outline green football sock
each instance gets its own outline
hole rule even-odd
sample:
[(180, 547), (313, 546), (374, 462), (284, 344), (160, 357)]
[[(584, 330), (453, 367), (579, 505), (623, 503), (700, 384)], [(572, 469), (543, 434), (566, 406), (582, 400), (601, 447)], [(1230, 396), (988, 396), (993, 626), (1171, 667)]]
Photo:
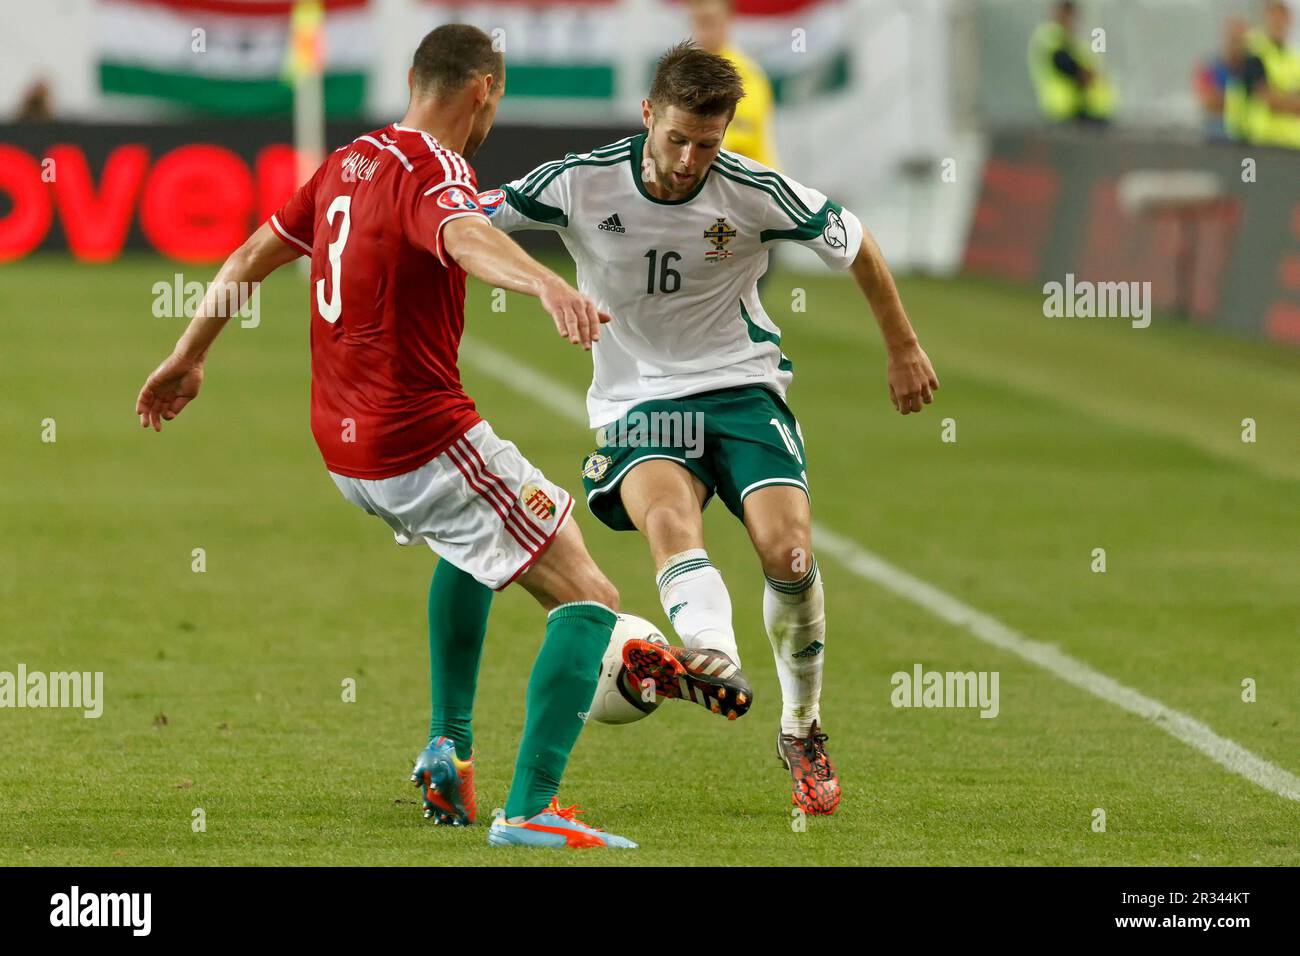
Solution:
[(472, 751), (472, 715), (482, 649), (493, 595), (493, 591), (447, 561), (439, 560), (430, 585), (428, 604), (431, 700), (432, 708), (429, 737), (446, 736), (455, 741), (457, 757), (468, 760)]
[(506, 818), (530, 817), (544, 810), (556, 794), (568, 757), (578, 738), (595, 695), (601, 662), (617, 619), (613, 611), (593, 602), (576, 602), (558, 606), (549, 614), (544, 641), (532, 670), (527, 691), (525, 723), (513, 778), (504, 809)]

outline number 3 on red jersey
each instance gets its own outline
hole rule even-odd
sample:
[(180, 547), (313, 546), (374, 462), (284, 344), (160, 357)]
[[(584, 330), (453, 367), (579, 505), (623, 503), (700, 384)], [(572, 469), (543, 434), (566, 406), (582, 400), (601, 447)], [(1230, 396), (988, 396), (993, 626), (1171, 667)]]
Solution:
[(330, 267), (330, 291), (327, 296), (325, 278), (318, 279), (315, 285), (317, 307), (322, 318), (327, 322), (333, 324), (340, 318), (342, 306), (340, 291), (341, 273), (341, 258), (350, 232), (350, 208), (351, 196), (339, 195), (331, 202), (326, 215), (326, 223), (332, 227), (337, 214), (341, 220), (337, 237), (328, 247), (328, 256)]

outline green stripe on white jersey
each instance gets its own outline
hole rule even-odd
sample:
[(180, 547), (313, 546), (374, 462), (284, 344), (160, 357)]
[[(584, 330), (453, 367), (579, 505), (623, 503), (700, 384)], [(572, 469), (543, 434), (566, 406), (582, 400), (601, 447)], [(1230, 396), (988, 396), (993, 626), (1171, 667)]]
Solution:
[(547, 163), (504, 187), (505, 200), (490, 211), (493, 223), (504, 230), (547, 229), (556, 230), (576, 263), (579, 288), (614, 317), (593, 349), (594, 377), (587, 399), (592, 428), (617, 420), (637, 403), (744, 385), (764, 385), (784, 397), (792, 376), (792, 365), (781, 349), (781, 333), (759, 301), (756, 282), (767, 269), (768, 251), (775, 242), (793, 242), (811, 248), (831, 267), (847, 268), (857, 256), (863, 229), (854, 215), (821, 193), (738, 154), (722, 151), (695, 191), (676, 202), (651, 197), (641, 178), (645, 132), (588, 152)]

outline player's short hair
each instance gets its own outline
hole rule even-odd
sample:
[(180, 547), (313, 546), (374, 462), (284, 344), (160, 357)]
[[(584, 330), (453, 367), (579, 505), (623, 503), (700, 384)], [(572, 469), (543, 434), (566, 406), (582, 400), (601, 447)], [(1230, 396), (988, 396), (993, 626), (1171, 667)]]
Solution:
[(705, 51), (689, 39), (674, 46), (659, 59), (648, 97), (653, 110), (674, 106), (700, 116), (734, 115), (737, 103), (744, 95), (743, 83), (738, 72), (728, 59)]
[(453, 95), (475, 77), (491, 73), (500, 84), (504, 78), (504, 57), (493, 46), (493, 41), (483, 30), (467, 24), (447, 24), (430, 31), (420, 43), (415, 52), (412, 65), (414, 71), (413, 84), (418, 89), (438, 97)]

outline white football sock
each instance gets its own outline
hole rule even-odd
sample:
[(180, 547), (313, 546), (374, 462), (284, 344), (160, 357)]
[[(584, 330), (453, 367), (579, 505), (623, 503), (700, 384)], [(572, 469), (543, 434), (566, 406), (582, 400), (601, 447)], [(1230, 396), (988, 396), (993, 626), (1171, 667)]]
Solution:
[(719, 571), (709, 561), (705, 549), (691, 549), (669, 557), (657, 574), (657, 582), (663, 608), (685, 646), (692, 649), (713, 649), (728, 655), (736, 665), (741, 666), (732, 623), (732, 603)]
[(801, 580), (790, 582), (765, 578), (763, 605), (765, 626), (773, 649), (783, 699), (781, 733), (804, 737), (808, 736), (812, 722), (818, 720), (824, 656), (825, 628), (824, 597), (821, 578), (815, 559), (811, 569)]

